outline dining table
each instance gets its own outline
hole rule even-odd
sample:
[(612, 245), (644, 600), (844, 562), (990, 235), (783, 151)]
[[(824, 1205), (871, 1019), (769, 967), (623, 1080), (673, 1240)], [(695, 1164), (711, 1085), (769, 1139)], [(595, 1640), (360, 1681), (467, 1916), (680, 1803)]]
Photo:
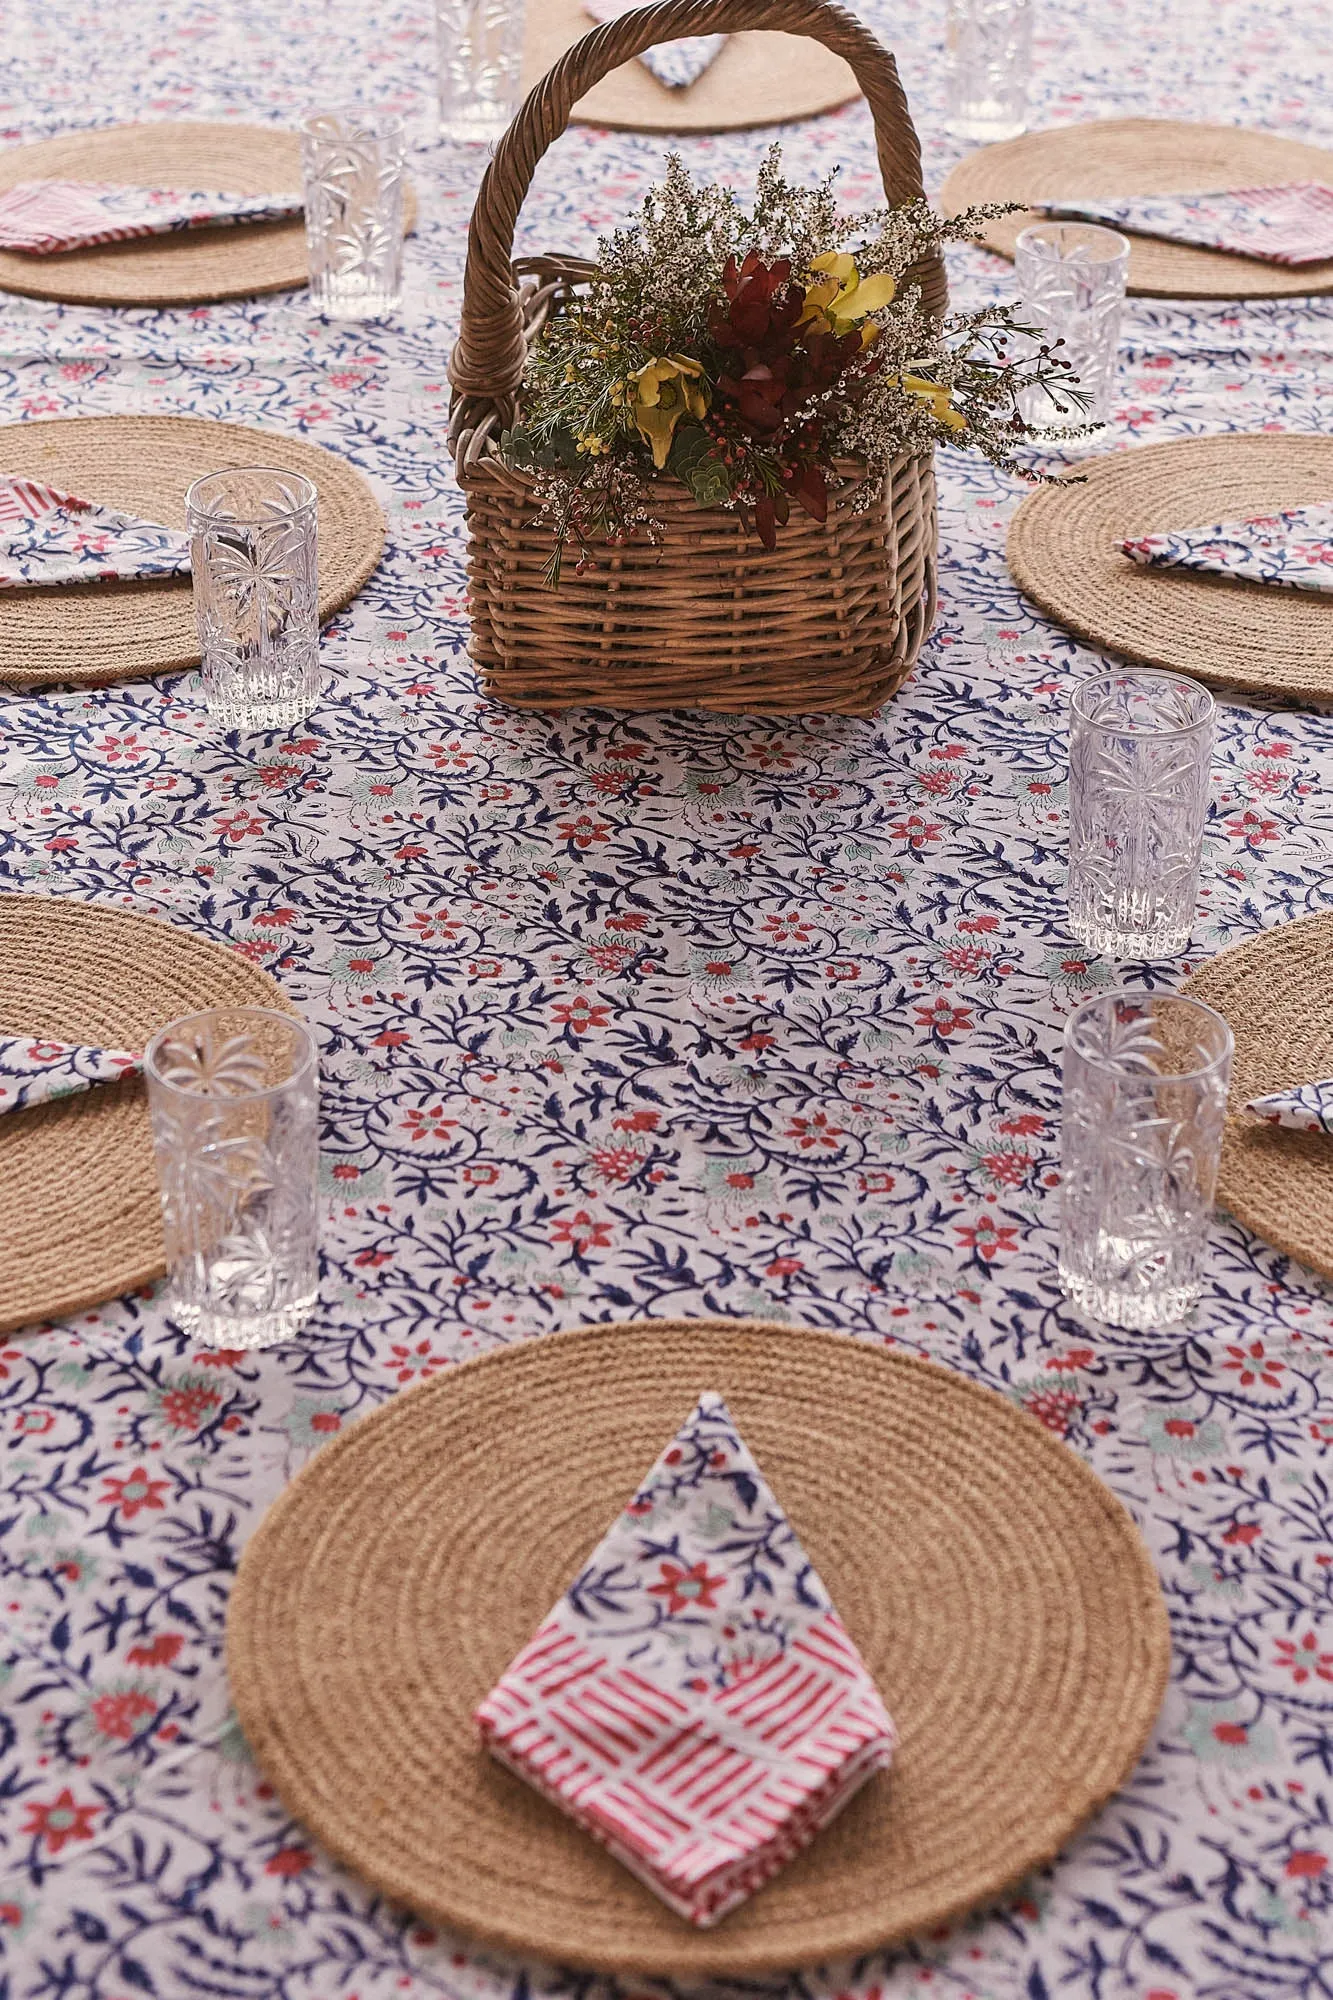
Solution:
[[(1172, 1625), (1172, 1682), (1134, 1774), (1052, 1865), (986, 1908), (877, 1958), (742, 1983), (771, 2000), (1323, 2000), (1333, 1989), (1333, 1299), (1327, 1284), (1219, 1212), (1201, 1301), (1186, 1326), (1132, 1334), (1079, 1318), (1057, 1283), (1061, 1031), (1080, 1000), (1122, 984), (1173, 987), (1222, 948), (1333, 904), (1333, 718), (1307, 705), (1221, 695), (1199, 919), (1179, 960), (1117, 966), (1074, 943), (1064, 903), (1069, 691), (1104, 657), (1034, 611), (1008, 577), (1003, 544), (1023, 482), (952, 449), (940, 451), (940, 608), (908, 684), (873, 718), (511, 709), (485, 697), (468, 653), (463, 506), (445, 436), (468, 220), (488, 149), (437, 140), (434, 27), (425, 0), (6, 2), (0, 60), (0, 143), (115, 122), (182, 118), (293, 127), (312, 110), (352, 100), (405, 114), (419, 208), (401, 311), (379, 323), (321, 321), (297, 292), (177, 310), (93, 309), (0, 294), (0, 421), (140, 412), (204, 417), (299, 435), (343, 457), (370, 482), (390, 524), (383, 564), (322, 638), (323, 698), (290, 733), (220, 736), (190, 675), (0, 695), (0, 888), (132, 909), (223, 941), (271, 973), (320, 1038), (322, 1287), (300, 1338), (260, 1353), (201, 1346), (172, 1321), (160, 1286), (0, 1338), (0, 1989), (15, 2000), (427, 2000), (525, 2000), (672, 1990), (502, 1958), (386, 1903), (318, 1848), (255, 1766), (230, 1707), (222, 1653), (228, 1593), (243, 1547), (272, 1500), (321, 1446), (392, 1395), (475, 1355), (594, 1321), (730, 1315), (832, 1330), (941, 1362), (1018, 1404), (1088, 1463), (1130, 1511), (1158, 1569)], [(1249, 125), (1333, 146), (1333, 32), (1318, 0), (1070, 0), (1037, 8), (1029, 123), (1147, 115)], [(1230, 431), (1328, 429), (1333, 301), (1128, 299), (1109, 450)], [(576, 124), (541, 162), (516, 248), (590, 255), (660, 176), (668, 139)], [(868, 112), (860, 101), (801, 124), (676, 141), (691, 171), (746, 187), (775, 135), (794, 180), (835, 172), (842, 203), (866, 210), (879, 196)], [(922, 140), (928, 194), (967, 150), (944, 126), (944, 0), (863, 0), (859, 10), (896, 54)], [(1012, 266), (969, 244), (948, 257), (955, 309), (1014, 296)]]

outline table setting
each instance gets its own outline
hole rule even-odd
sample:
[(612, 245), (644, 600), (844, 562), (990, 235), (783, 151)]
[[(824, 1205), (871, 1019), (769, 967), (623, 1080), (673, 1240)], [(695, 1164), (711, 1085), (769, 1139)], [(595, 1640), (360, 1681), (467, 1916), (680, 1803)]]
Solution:
[(1333, 1662), (1329, 1249), (1333, 1162), (1327, 577), (1333, 504), (1320, 405), (1333, 96), (1301, 67), (1307, 15), (1234, 2), (1220, 43), (1194, 11), (1036, 14), (1027, 0), (930, 0), (900, 19), (803, 0), (595, 0), (543, 12), (448, 0), (420, 13), (298, 5), (279, 25), (127, 10), (92, 106), (66, 89), (92, 16), (75, 0), (0, 58), (0, 1415), (6, 1449), (0, 1933), (16, 2000), (196, 1990), (240, 1996), (719, 1992), (883, 2000), (937, 1986), (974, 2000), (1172, 2000), (1221, 1987), (1317, 2000), (1333, 1881), (1326, 1721)]

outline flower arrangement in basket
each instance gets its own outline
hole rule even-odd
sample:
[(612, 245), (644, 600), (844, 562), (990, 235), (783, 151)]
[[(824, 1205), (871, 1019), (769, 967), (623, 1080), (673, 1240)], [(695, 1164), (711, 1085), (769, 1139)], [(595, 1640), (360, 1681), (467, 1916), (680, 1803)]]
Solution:
[[(523, 705), (701, 706), (736, 710), (872, 712), (903, 680), (931, 626), (935, 573), (934, 446), (959, 444), (1011, 468), (1021, 390), (1044, 385), (1059, 406), (1078, 407), (1066, 366), (1044, 345), (1015, 358), (1012, 308), (946, 317), (940, 245), (975, 232), (982, 210), (943, 221), (924, 204), (916, 143), (892, 59), (853, 17), (821, 0), (669, 0), (585, 36), (529, 97), (487, 172), (472, 223), (461, 338), (453, 360), (455, 458), (468, 501), (473, 649), (492, 692)], [(748, 209), (723, 185), (695, 186), (676, 158), (634, 222), (601, 243), (595, 263), (539, 258), (496, 272), (542, 139), (595, 78), (663, 35), (798, 24), (851, 59), (874, 112), (888, 208), (841, 216), (830, 179), (810, 189), (788, 184), (772, 148)], [(511, 174), (519, 177), (518, 200), (501, 201)]]

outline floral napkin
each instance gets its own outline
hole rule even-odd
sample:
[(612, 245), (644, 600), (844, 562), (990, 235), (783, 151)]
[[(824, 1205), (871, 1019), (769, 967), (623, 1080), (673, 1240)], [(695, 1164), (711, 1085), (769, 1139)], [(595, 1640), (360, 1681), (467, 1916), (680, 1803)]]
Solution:
[(1333, 1132), (1333, 1079), (1294, 1086), (1288, 1090), (1252, 1099), (1246, 1103), (1245, 1109), (1254, 1116), (1268, 1123), (1292, 1130)]
[(302, 214), (304, 205), (302, 194), (253, 195), (177, 190), (94, 182), (46, 179), (19, 183), (0, 191), (0, 249), (42, 256), (111, 242), (203, 227), (273, 220)]
[[(638, 59), (664, 85), (673, 89), (684, 89), (693, 84), (713, 62), (728, 38), (723, 34), (682, 37), (642, 52)], [(646, 0), (584, 0), (584, 12), (596, 22), (605, 23), (642, 7)]]
[(73, 496), (41, 483), (0, 474), (0, 587), (23, 587), (182, 575), (190, 572), (190, 537), (103, 505)]
[(142, 1056), (130, 1052), (72, 1045), (35, 1036), (0, 1037), (0, 1112), (31, 1107), (86, 1090), (97, 1084), (117, 1081), (142, 1069)]
[(1300, 507), (1201, 528), (1146, 535), (1123, 540), (1122, 551), (1136, 562), (1145, 566), (1177, 568), (1322, 593), (1333, 593), (1333, 502)]
[(476, 1712), (482, 1738), (493, 1754), (564, 1810), (677, 1912), (701, 1928), (712, 1925), (757, 1889), (812, 1839), (874, 1772), (889, 1765), (897, 1737), (877, 1690), (787, 1519), (717, 1393), (705, 1394), (569, 1589)]
[(1134, 197), (1032, 202), (1029, 206), (1054, 216), (1108, 224), (1134, 233), (1294, 266), (1333, 260), (1333, 188), (1313, 181), (1267, 187)]

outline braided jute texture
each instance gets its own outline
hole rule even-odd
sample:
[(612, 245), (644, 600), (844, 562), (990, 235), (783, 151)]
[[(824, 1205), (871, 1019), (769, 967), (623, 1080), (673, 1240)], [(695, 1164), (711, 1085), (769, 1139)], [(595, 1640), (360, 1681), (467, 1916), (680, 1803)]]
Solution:
[[(1167, 1681), (1170, 1634), (1154, 1569), (1126, 1512), (1077, 1457), (1014, 1405), (941, 1367), (837, 1335), (736, 1320), (669, 1320), (579, 1328), (492, 1353), (396, 1397), (323, 1450), (276, 1502), (246, 1549), (228, 1613), (228, 1664), (238, 1715), (257, 1757), (295, 1817), (374, 1887), (423, 1915), (498, 1946), (592, 1969), (629, 1973), (746, 1975), (852, 1956), (914, 1933), (997, 1893), (1049, 1858), (1123, 1780), (1145, 1745)], [(713, 1932), (693, 1932), (557, 1810), (482, 1753), (471, 1718), (475, 1705), (569, 1583), (703, 1389), (720, 1390), (830, 1591), (902, 1732), (898, 1758), (793, 1865)]]
[[(64, 1101), (0, 1115), (0, 1331), (54, 1318), (122, 1294), (162, 1274), (164, 1252), (145, 1091), (141, 1078), (80, 1092)], [(288, 1005), (274, 979), (235, 952), (209, 939), (152, 918), (62, 897), (0, 893), (0, 1035), (34, 1034), (85, 1045), (138, 1050), (159, 1027), (184, 1014), (222, 1003), (282, 1008)]]
[(1182, 990), (1218, 1010), (1231, 1025), (1235, 1040), (1234, 1062), (1216, 1201), (1259, 1236), (1323, 1276), (1333, 1279), (1333, 1136), (1277, 1129), (1245, 1116), (1245, 1101), (1299, 1084), (1333, 1078), (1333, 915), (1316, 915), (1273, 928), (1217, 956), (1185, 982)]
[[(44, 299), (101, 306), (183, 306), (303, 288), (309, 278), (304, 223), (300, 216), (289, 220), (181, 232), (38, 257), (0, 250), (0, 289)], [(0, 189), (31, 179), (56, 177), (245, 194), (288, 193), (302, 188), (299, 137), (270, 127), (194, 122), (158, 122), (87, 129), (0, 151)], [(408, 188), (407, 228), (413, 227), (416, 203)]]
[[(949, 215), (976, 203), (1206, 191), (1228, 187), (1273, 185), (1299, 180), (1333, 182), (1333, 152), (1263, 132), (1230, 126), (1142, 118), (1098, 121), (1033, 132), (971, 153), (948, 175), (940, 202)], [(1127, 289), (1132, 293), (1156, 297), (1237, 299), (1312, 295), (1333, 289), (1333, 261), (1293, 268), (1232, 254), (1132, 235)], [(986, 225), (977, 239), (1012, 259), (1020, 230), (1044, 217), (1030, 210)]]
[[(702, 76), (684, 90), (665, 87), (637, 60), (611, 71), (573, 106), (570, 121), (607, 125), (613, 129), (668, 133), (719, 132), (808, 118), (841, 106), (859, 95), (859, 86), (845, 61), (809, 38), (759, 31), (734, 35)], [(544, 0), (526, 11), (523, 68), (524, 88), (538, 82), (566, 48), (589, 31), (589, 19), (580, 0)]]
[(1013, 578), (1032, 602), (1078, 636), (1135, 662), (1177, 670), (1215, 687), (1320, 702), (1333, 701), (1333, 607), (1323, 594), (1137, 565), (1120, 551), (1124, 538), (1172, 529), (1197, 527), (1333, 498), (1333, 439), (1279, 432), (1216, 435), (1132, 448), (1077, 466), (1086, 483), (1038, 488), (1021, 503), (1010, 525), (1006, 555)]
[[(592, 31), (566, 51), (523, 103), (482, 180), (470, 226), (459, 337), (448, 370), (454, 390), (449, 436), (467, 503), (472, 650), (491, 694), (518, 706), (553, 709), (588, 703), (631, 709), (689, 707), (758, 713), (873, 713), (909, 674), (934, 616), (937, 536), (933, 460), (893, 460), (871, 504), (857, 508), (864, 469), (849, 464), (821, 526), (796, 509), (775, 553), (764, 552), (733, 513), (699, 507), (685, 486), (671, 477), (653, 481), (650, 498), (663, 538), (595, 549), (578, 577), (571, 559), (555, 592), (542, 581), (552, 544), (532, 478), (505, 467), (498, 456), (499, 435), (516, 421), (525, 355), (552, 311), (562, 310), (593, 271), (586, 262), (557, 255), (511, 262), (516, 220), (539, 159), (568, 125), (574, 103), (602, 77), (655, 43), (681, 35), (763, 29), (810, 37), (846, 60), (869, 101), (886, 198), (895, 206), (922, 194), (920, 148), (893, 58), (852, 14), (828, 0), (661, 0)], [(908, 273), (935, 312), (948, 303), (942, 260), (933, 252)]]
[[(323, 622), (354, 598), (380, 562), (386, 530), (383, 512), (362, 475), (331, 451), (283, 433), (184, 417), (118, 415), (31, 422), (0, 427), (0, 471), (44, 481), (82, 497), (120, 507), (172, 529), (185, 526), (185, 494), (192, 480), (214, 470), (250, 465), (273, 466), (310, 477), (318, 496), (319, 610)], [(186, 578), (0, 590), (0, 685), (24, 688), (56, 683), (78, 686), (98, 685), (195, 666), (200, 659), (190, 580)]]

